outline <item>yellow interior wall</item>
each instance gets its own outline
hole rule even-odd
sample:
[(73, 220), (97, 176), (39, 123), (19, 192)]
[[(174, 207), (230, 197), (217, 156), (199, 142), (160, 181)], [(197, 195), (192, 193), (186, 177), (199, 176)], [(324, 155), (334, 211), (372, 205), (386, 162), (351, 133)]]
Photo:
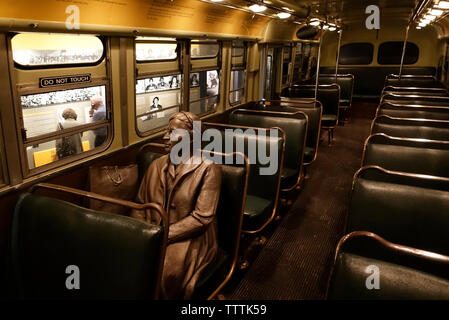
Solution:
[(262, 53), (261, 48), (257, 43), (253, 43), (248, 46), (247, 57), (247, 65), (245, 95), (247, 101), (257, 100), (259, 92), (260, 70), (260, 58)]
[(263, 40), (260, 42), (290, 42), (294, 39), (296, 31), (299, 25), (276, 19), (272, 19), (274, 20), (269, 21), (263, 31)]
[(208, 34), (212, 33), (256, 37), (260, 37), (264, 26), (270, 19), (266, 17), (221, 6), (219, 7), (211, 3), (195, 0), (169, 1), (153, 1), (131, 0), (69, 2), (57, 0), (15, 0), (13, 6), (10, 1), (0, 1), (0, 26), (6, 28), (21, 25), (20, 20), (51, 22), (54, 29), (66, 30), (65, 23), (70, 14), (66, 14), (66, 8), (70, 5), (75, 5), (79, 7), (81, 31), (98, 30), (98, 26), (107, 26), (117, 28), (113, 30), (120, 31), (119, 27), (128, 28), (134, 28), (143, 34), (147, 32), (159, 30), (164, 33), (169, 30), (185, 33), (191, 32)]
[[(387, 66), (389, 65), (379, 65), (377, 62), (377, 51), (378, 47), (382, 42), (391, 41), (399, 41), (403, 42), (405, 37), (405, 28), (400, 28), (393, 26), (383, 26), (378, 32), (375, 30), (368, 30), (360, 26), (351, 25), (344, 28), (341, 43), (342, 46), (348, 43), (359, 42), (368, 42), (374, 44), (374, 51), (372, 63), (369, 65), (362, 65), (366, 67)], [(429, 27), (418, 30), (411, 26), (409, 33), (408, 41), (416, 44), (419, 48), (419, 57), (416, 63), (408, 66), (436, 66), (438, 62), (439, 52), (439, 42), (435, 30)], [(335, 66), (336, 58), (336, 54), (338, 39), (336, 32), (324, 32), (321, 56), (321, 66)]]
[(135, 112), (135, 84), (134, 73), (130, 73), (129, 70), (134, 70), (135, 66), (134, 48), (133, 47), (134, 42), (130, 39), (127, 43), (126, 54), (126, 68), (128, 71), (128, 82), (127, 80), (128, 98), (127, 97), (128, 105), (127, 113), (128, 121), (128, 131), (129, 143), (132, 144), (144, 140), (138, 136), (136, 131)]
[(224, 41), (222, 48), (222, 68), (220, 76), (222, 81), (220, 85), (220, 102), (217, 108), (217, 112), (222, 112), (230, 107), (229, 102), (229, 95), (226, 93), (229, 91), (230, 83), (230, 79), (231, 57), (231, 53), (232, 41)]

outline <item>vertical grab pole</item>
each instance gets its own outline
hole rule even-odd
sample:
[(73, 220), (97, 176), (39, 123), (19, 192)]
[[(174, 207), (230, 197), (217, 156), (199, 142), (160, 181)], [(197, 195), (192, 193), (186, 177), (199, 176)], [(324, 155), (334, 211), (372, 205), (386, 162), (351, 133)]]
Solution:
[(401, 60), (400, 68), (399, 73), (399, 82), (401, 79), (403, 66), (405, 54), (407, 41), (408, 39), (408, 35), (410, 26), (410, 22), (407, 26), (406, 31), (405, 37), (403, 45)]
[(317, 93), (319, 81), (319, 76), (320, 60), (322, 40), (324, 34), (324, 30), (322, 28), (322, 23), (321, 26), (321, 31), (318, 50), (317, 66), (316, 75), (315, 92), (315, 101), (317, 98)]
[(336, 67), (335, 70), (335, 81), (337, 84), (337, 77), (338, 73), (339, 61), (340, 51), (341, 41), (343, 30), (341, 29), (337, 31), (339, 34), (337, 49)]

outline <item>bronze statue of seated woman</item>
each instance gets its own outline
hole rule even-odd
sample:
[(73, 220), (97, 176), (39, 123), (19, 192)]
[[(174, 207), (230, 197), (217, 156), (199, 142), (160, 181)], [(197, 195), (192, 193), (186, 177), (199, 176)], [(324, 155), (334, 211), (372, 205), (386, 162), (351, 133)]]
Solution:
[[(161, 205), (166, 211), (169, 218), (169, 229), (168, 242), (161, 284), (161, 299), (189, 299), (192, 295), (199, 276), (204, 268), (214, 260), (218, 250), (216, 220), (215, 214), (219, 198), (222, 178), (221, 166), (209, 160), (197, 156), (192, 148), (194, 144), (190, 143), (190, 156), (185, 158), (189, 160), (176, 165), (176, 161), (172, 161), (170, 153), (153, 161), (147, 170), (140, 187), (136, 200), (142, 203), (155, 202)], [(186, 130), (191, 142), (195, 130), (194, 121), (200, 121), (199, 117), (189, 112), (178, 112), (170, 118), (168, 129), (164, 137), (167, 152), (171, 151), (174, 146), (182, 141), (182, 136), (175, 141), (170, 140), (171, 134), (178, 129)], [(145, 212), (134, 211), (131, 216), (152, 223), (160, 223), (159, 218), (149, 210)]]

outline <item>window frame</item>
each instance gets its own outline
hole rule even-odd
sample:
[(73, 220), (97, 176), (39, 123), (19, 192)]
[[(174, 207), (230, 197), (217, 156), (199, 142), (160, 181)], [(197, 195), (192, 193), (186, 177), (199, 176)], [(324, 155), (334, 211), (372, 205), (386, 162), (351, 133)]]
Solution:
[[(100, 65), (105, 59), (107, 54), (107, 43), (106, 36), (100, 35), (90, 35), (97, 37), (101, 41), (103, 48), (103, 52), (100, 58), (95, 62), (78, 63), (56, 64), (31, 65), (29, 66), (23, 65), (19, 63), (14, 60), (13, 55), (11, 55), (14, 67), (20, 70), (41, 70), (63, 68), (73, 68), (92, 67)], [(11, 49), (11, 53), (13, 52), (12, 43), (12, 39), (17, 35), (22, 33), (18, 32), (12, 32), (10, 35)], [(43, 33), (41, 32), (35, 32), (38, 33)], [(72, 34), (66, 34), (69, 35), (74, 35)]]
[[(244, 41), (242, 46), (236, 46), (234, 45), (234, 41), (232, 41), (231, 46), (231, 64), (230, 62), (231, 67), (231, 71), (238, 70), (246, 69), (247, 64), (248, 50), (248, 43), (245, 41)], [(234, 65), (232, 62), (232, 58), (234, 57), (232, 54), (232, 50), (235, 48), (242, 48), (244, 49), (243, 56), (243, 63)], [(237, 56), (235, 57), (240, 57), (238, 56)]]
[[(355, 65), (364, 65), (364, 66), (372, 64), (374, 59), (374, 47), (375, 47), (372, 43), (368, 42), (348, 42), (350, 43), (346, 43), (340, 46), (340, 57), (338, 63), (340, 65), (348, 66)], [(342, 48), (344, 48), (346, 46), (354, 45), (356, 44), (361, 45), (359, 44), (369, 45), (371, 49), (371, 58), (369, 62), (370, 63), (356, 63), (358, 64), (350, 63), (343, 63), (341, 62), (342, 56), (341, 51), (342, 53)]]
[[(68, 84), (54, 87), (39, 88), (37, 84), (27, 85), (17, 83), (15, 73), (18, 72), (26, 72), (26, 70), (16, 67), (15, 63), (12, 56), (12, 50), (11, 39), (16, 33), (7, 33), (10, 65), (10, 74), (11, 80), (15, 89), (13, 93), (17, 135), (17, 142), (21, 167), (22, 179), (26, 179), (54, 169), (63, 167), (87, 158), (93, 155), (99, 154), (107, 150), (114, 139), (114, 129), (112, 83), (110, 57), (110, 38), (104, 36), (104, 52), (103, 59), (97, 64), (87, 66), (91, 68), (97, 68), (104, 62), (104, 75), (93, 77), (89, 83)], [(28, 165), (29, 159), (28, 160), (27, 148), (30, 144), (30, 139), (25, 139), (25, 128), (23, 120), (23, 116), (21, 100), (21, 96), (25, 95), (46, 93), (56, 91), (79, 89), (95, 86), (105, 86), (106, 112), (106, 118), (105, 120), (84, 124), (76, 127), (63, 130), (54, 131), (47, 134), (36, 136), (31, 138), (33, 143), (39, 142), (43, 143), (74, 134), (91, 130), (100, 127), (106, 126), (108, 134), (106, 139), (102, 145), (97, 148), (92, 148), (87, 151), (60, 159), (38, 167), (32, 168)], [(48, 70), (50, 71), (56, 67), (50, 65), (46, 67), (32, 68), (34, 72), (41, 70)], [(68, 68), (74, 68), (63, 64), (61, 72)], [(86, 68), (78, 63), (75, 68)], [(66, 73), (70, 75), (71, 71)]]
[[(234, 40), (231, 43), (231, 61), (230, 65), (231, 65), (229, 76), (229, 82), (230, 80), (229, 86), (228, 97), (229, 105), (234, 106), (242, 103), (242, 101), (246, 98), (245, 93), (246, 95), (246, 70), (247, 66), (248, 48), (248, 42), (244, 41), (242, 46), (238, 46), (234, 45)], [(232, 85), (231, 82), (232, 77), (231, 74), (236, 71), (243, 71), (243, 87), (241, 88), (231, 90)], [(241, 64), (233, 65), (232, 61), (233, 55), (233, 48), (243, 48), (243, 63)], [(231, 94), (238, 91), (242, 91), (241, 97), (238, 101), (231, 102)]]

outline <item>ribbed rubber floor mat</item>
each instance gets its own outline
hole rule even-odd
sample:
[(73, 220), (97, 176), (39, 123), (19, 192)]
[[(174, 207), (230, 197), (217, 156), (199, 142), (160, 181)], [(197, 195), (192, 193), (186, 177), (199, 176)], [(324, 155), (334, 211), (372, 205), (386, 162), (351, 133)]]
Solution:
[(252, 299), (294, 299), (324, 299), (329, 275), (338, 241), (344, 233), (353, 175), (360, 166), (363, 144), (369, 133), (370, 123), (374, 116), (377, 103), (368, 103), (354, 102), (351, 120), (344, 125), (336, 128), (334, 141), (331, 147), (327, 146), (327, 133), (322, 136), (326, 138), (320, 145), (317, 161), (307, 170), (310, 177), (306, 181), (303, 189), (287, 214), (280, 223), (242, 279), (231, 293), (226, 295), (227, 299), (243, 300)]

